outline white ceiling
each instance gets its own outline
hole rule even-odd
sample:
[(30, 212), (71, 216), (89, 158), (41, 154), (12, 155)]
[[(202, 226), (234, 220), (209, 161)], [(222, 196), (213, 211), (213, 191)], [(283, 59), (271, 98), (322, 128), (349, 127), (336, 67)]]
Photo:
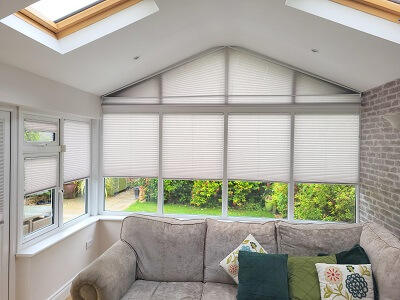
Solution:
[[(284, 0), (155, 0), (160, 11), (140, 21), (64, 55), (59, 54), (0, 23), (0, 61), (97, 95), (104, 94), (146, 76), (197, 53), (215, 46), (228, 45), (244, 47), (360, 91), (364, 91), (394, 79), (400, 78), (400, 45), (393, 43), (286, 6)], [(10, 1), (0, 0), (0, 19), (36, 1), (18, 0)], [(312, 53), (313, 48), (319, 49), (319, 53)], [(137, 61), (132, 59), (136, 56), (141, 56)]]

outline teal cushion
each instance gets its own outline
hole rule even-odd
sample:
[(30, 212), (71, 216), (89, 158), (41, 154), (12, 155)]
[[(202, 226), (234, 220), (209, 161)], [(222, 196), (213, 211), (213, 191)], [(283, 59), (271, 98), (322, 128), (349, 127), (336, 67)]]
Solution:
[(240, 268), (239, 269), (239, 279), (237, 299), (240, 300), (247, 299), (258, 300), (289, 300), (288, 283), (288, 273), (287, 264), (288, 256), (284, 254), (265, 254), (243, 251), (239, 251), (238, 259)]

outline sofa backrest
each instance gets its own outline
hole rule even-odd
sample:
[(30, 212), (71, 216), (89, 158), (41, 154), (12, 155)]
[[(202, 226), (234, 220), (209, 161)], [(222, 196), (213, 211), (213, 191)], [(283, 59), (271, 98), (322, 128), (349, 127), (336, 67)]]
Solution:
[(384, 228), (376, 224), (370, 223), (366, 223), (362, 232), (360, 244), (366, 252), (370, 260), (372, 266), (372, 270), (378, 286), (379, 295), (379, 299), (390, 300), (396, 300), (400, 299), (400, 241), (388, 231)]
[(196, 282), (203, 280), (204, 241), (206, 230), (206, 222), (203, 220), (195, 220), (183, 221), (175, 219), (162, 217), (153, 217), (141, 215), (133, 215), (124, 219), (121, 230), (121, 239), (127, 242), (134, 250), (137, 256), (137, 278), (152, 281), (175, 281), (179, 282), (186, 281)]
[(359, 224), (337, 224), (331, 223), (327, 224), (307, 223), (290, 223), (283, 221), (276, 221), (278, 252), (282, 254), (309, 256), (317, 255), (320, 253), (330, 254), (348, 250), (360, 243), (360, 238), (363, 226)]
[(235, 284), (231, 277), (220, 267), (219, 263), (231, 252), (238, 247), (249, 234), (252, 234), (254, 237), (268, 253), (277, 253), (277, 249), (275, 229), (275, 221), (252, 223), (254, 222), (237, 222), (219, 221), (211, 219), (207, 219), (207, 230), (205, 247), (204, 274), (204, 282), (210, 282)]

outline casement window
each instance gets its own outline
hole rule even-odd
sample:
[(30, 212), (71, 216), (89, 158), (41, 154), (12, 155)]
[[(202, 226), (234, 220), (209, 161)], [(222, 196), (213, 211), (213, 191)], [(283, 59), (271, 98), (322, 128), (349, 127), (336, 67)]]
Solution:
[(213, 215), (225, 217), (259, 217), (354, 222), (358, 182), (359, 126), (359, 94), (349, 89), (288, 67), (257, 54), (240, 48), (223, 47), (184, 61), (139, 82), (103, 97), (103, 164), (105, 211), (142, 212), (187, 215)]
[(87, 190), (91, 167), (91, 131), (90, 122), (53, 118), (23, 114), (22, 153), (23, 200), (21, 222), (22, 227), (21, 242), (25, 243), (57, 228), (62, 228), (63, 224), (87, 213)]

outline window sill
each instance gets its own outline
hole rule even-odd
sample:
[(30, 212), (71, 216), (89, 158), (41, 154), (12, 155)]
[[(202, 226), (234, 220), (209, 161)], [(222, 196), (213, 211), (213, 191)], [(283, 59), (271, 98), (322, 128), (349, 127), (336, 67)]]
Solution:
[(57, 233), (35, 244), (17, 252), (16, 254), (16, 258), (22, 258), (33, 257), (44, 251), (49, 248), (85, 228), (95, 223), (99, 220), (99, 216), (93, 216), (88, 218)]

